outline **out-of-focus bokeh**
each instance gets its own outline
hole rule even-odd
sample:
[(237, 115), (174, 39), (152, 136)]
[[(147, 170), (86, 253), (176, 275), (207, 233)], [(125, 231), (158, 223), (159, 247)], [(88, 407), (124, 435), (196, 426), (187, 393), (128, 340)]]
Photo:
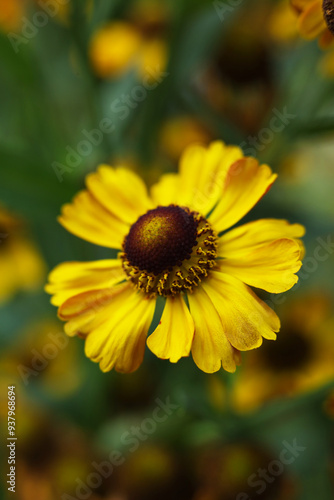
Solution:
[[(159, 499), (194, 500), (332, 500), (334, 496), (334, 209), (334, 50), (319, 48), (318, 41), (301, 38), (297, 14), (285, 0), (0, 0), (0, 349), (2, 494), (21, 500), (154, 500)], [(207, 144), (216, 138), (242, 147), (245, 153), (268, 163), (280, 176), (271, 191), (246, 219), (274, 217), (306, 225), (306, 255), (297, 286), (282, 296), (262, 295), (282, 318), (282, 329), (276, 342), (267, 342), (258, 350), (246, 353), (236, 373), (204, 374), (187, 358), (174, 365), (146, 353), (142, 367), (132, 375), (102, 374), (98, 366), (85, 358), (83, 340), (67, 338), (43, 288), (48, 271), (60, 262), (115, 257), (111, 251), (80, 240), (63, 229), (56, 221), (61, 206), (84, 186), (84, 177), (102, 162), (132, 168), (151, 186), (163, 173), (176, 171), (180, 154), (192, 142)], [(9, 386), (16, 386), (16, 494), (8, 492), (7, 414)]]

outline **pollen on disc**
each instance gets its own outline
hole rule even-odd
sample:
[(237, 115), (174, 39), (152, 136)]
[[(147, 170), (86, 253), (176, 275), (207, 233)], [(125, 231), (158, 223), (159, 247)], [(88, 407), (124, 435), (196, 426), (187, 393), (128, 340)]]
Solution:
[(196, 242), (197, 230), (197, 224), (192, 215), (182, 208), (178, 206), (171, 205), (166, 207), (159, 207), (149, 211), (138, 219), (136, 223), (132, 226), (126, 240), (124, 249), (131, 264), (142, 270), (156, 274), (160, 273), (180, 263), (185, 259), (190, 257), (191, 251)]

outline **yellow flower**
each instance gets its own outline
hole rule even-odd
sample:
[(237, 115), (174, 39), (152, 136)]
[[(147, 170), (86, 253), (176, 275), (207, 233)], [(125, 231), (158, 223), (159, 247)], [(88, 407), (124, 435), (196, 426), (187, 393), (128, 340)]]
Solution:
[(136, 67), (140, 76), (150, 76), (150, 71), (156, 71), (158, 66), (159, 70), (165, 69), (167, 61), (167, 47), (165, 42), (161, 39), (157, 37), (147, 39), (135, 25), (125, 21), (114, 21), (97, 30), (93, 36), (90, 42), (89, 54), (92, 66), (97, 76), (103, 78), (118, 77), (127, 71), (132, 67)]
[(19, 290), (32, 290), (38, 288), (43, 282), (46, 270), (44, 262), (32, 242), (26, 238), (21, 222), (5, 210), (0, 207), (0, 273), (1, 277), (0, 286), (0, 302), (9, 299)]
[(298, 17), (298, 28), (301, 35), (306, 39), (313, 40), (311, 39), (319, 38), (319, 44), (322, 48), (326, 48), (333, 43), (334, 25), (334, 8), (332, 0), (289, 0)]
[(269, 189), (277, 177), (267, 165), (259, 165), (256, 159), (244, 156), (240, 148), (214, 141), (207, 149), (196, 145), (189, 147), (181, 158), (179, 174), (166, 174), (152, 188), (149, 196), (143, 182), (133, 173), (123, 168), (114, 168), (104, 165), (86, 178), (87, 189), (77, 194), (72, 203), (64, 206), (59, 221), (68, 230), (78, 236), (96, 244), (120, 250), (118, 258), (91, 262), (70, 262), (59, 265), (50, 275), (46, 291), (53, 295), (51, 302), (59, 307), (58, 316), (66, 322), (65, 331), (70, 336), (79, 335), (85, 338), (85, 352), (105, 372), (114, 368), (120, 372), (132, 372), (138, 368), (144, 356), (146, 336), (153, 318), (157, 300), (164, 301), (164, 308), (159, 325), (146, 341), (149, 349), (160, 358), (175, 362), (191, 353), (199, 369), (209, 373), (224, 369), (233, 373), (240, 360), (240, 352), (259, 347), (263, 338), (274, 340), (280, 325), (278, 317), (249, 287), (261, 288), (273, 293), (285, 292), (299, 280), (295, 274), (301, 266), (302, 245), (299, 239), (304, 233), (304, 227), (282, 220), (262, 219), (225, 232), (244, 217)]
[(94, 69), (97, 75), (103, 78), (119, 75), (126, 71), (135, 60), (138, 54), (138, 51), (142, 41), (141, 36), (137, 29), (130, 24), (122, 21), (117, 21), (109, 24), (100, 29), (94, 34), (90, 43), (90, 58)]

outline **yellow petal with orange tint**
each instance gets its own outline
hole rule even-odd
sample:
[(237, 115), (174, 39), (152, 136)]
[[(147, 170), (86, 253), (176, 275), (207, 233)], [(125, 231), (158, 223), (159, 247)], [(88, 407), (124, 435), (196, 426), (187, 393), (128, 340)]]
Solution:
[(230, 167), (225, 179), (220, 201), (208, 219), (218, 233), (232, 226), (251, 210), (254, 206), (269, 189), (278, 175), (272, 173), (271, 169), (266, 165), (259, 165), (257, 160), (251, 157), (247, 157), (237, 161)]
[(121, 260), (117, 259), (106, 259), (92, 262), (66, 262), (55, 267), (49, 275), (49, 282), (45, 288), (46, 292), (52, 295), (51, 303), (58, 306), (71, 297), (86, 291), (103, 288), (108, 288), (125, 279), (125, 274), (123, 270)]
[(239, 147), (233, 146), (227, 146), (221, 141), (211, 142), (207, 149), (198, 145), (188, 147), (181, 158), (180, 165), (181, 188), (178, 200), (180, 204), (188, 207), (205, 215), (210, 211), (220, 198), (226, 175), (231, 165), (237, 160), (243, 157), (242, 151)]

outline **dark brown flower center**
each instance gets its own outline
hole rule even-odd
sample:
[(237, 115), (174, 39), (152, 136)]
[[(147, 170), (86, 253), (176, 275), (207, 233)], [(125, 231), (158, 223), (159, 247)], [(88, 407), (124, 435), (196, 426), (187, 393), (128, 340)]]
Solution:
[(334, 0), (323, 0), (323, 8), (324, 18), (326, 22), (328, 28), (333, 35), (334, 35)]
[(157, 274), (169, 269), (178, 264), (181, 265), (182, 261), (190, 257), (192, 249), (196, 242), (197, 230), (198, 222), (194, 220), (193, 216), (178, 206), (161, 207), (149, 211), (138, 219), (136, 223), (132, 226), (126, 240), (124, 248), (128, 258), (132, 265), (138, 267), (139, 270), (143, 270)]
[(123, 251), (120, 256), (123, 261), (123, 268), (129, 279), (141, 290), (149, 294), (168, 295), (192, 290), (202, 279), (208, 275), (208, 270), (214, 266), (217, 255), (217, 236), (208, 221), (196, 212), (192, 212), (187, 208), (174, 205), (160, 206), (141, 216), (132, 226), (123, 243)]

